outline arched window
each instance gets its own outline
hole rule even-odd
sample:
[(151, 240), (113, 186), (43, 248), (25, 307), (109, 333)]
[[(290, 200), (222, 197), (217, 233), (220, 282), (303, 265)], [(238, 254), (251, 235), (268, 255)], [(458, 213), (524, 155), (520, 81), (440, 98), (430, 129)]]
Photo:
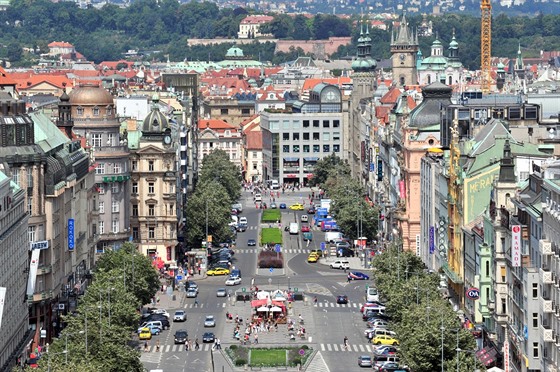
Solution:
[(95, 106), (92, 110), (93, 117), (94, 116), (98, 116), (100, 115), (100, 111), (99, 107)]
[(77, 115), (82, 116), (84, 113), (84, 108), (80, 106), (78, 106), (76, 110), (77, 110), (76, 113), (77, 111)]

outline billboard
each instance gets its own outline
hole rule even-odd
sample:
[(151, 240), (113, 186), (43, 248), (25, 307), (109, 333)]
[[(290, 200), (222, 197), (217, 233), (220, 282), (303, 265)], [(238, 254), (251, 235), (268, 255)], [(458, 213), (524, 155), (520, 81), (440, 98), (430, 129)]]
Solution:
[(497, 165), (490, 167), (483, 172), (464, 179), (463, 193), (464, 197), (463, 212), (463, 219), (462, 223), (467, 223), (473, 220), (485, 210), (489, 204), (490, 200), (490, 195), (495, 177), (499, 174), (499, 162)]
[(512, 225), (511, 230), (512, 228), (512, 249), (511, 253), (512, 267), (521, 267), (521, 225)]
[(34, 293), (35, 289), (36, 277), (38, 268), (39, 258), (41, 250), (39, 249), (35, 249), (31, 251), (31, 259), (29, 273), (27, 289), (27, 295), (31, 297)]
[(75, 233), (74, 229), (75, 225), (75, 220), (73, 219), (68, 219), (68, 249), (71, 251), (73, 251), (75, 247)]

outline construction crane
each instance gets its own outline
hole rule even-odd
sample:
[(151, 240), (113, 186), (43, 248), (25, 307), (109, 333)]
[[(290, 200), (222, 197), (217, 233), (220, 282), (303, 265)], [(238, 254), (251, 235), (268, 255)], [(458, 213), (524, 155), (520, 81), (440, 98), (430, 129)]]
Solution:
[(491, 80), (491, 20), (492, 6), (490, 0), (481, 0), (481, 62), (482, 82), (481, 86), (482, 92), (486, 94), (490, 92)]

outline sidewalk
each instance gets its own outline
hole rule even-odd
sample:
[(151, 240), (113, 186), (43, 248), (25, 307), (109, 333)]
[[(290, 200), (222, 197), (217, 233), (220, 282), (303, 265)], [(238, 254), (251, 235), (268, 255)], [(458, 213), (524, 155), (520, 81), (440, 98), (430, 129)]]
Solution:
[(362, 259), (358, 257), (345, 257), (327, 256), (326, 258), (324, 257), (319, 260), (318, 263), (323, 265), (328, 266), (337, 260), (345, 260), (349, 262), (350, 269), (346, 271), (361, 271), (365, 273), (371, 272), (371, 268), (364, 268)]

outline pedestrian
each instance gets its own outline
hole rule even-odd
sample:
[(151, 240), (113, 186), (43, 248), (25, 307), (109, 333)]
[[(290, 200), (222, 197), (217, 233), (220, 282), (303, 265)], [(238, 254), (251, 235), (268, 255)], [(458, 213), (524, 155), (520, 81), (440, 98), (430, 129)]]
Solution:
[(214, 341), (214, 343), (212, 347), (212, 351), (215, 351), (213, 350), (217, 349), (217, 343), (218, 339), (216, 338)]
[(198, 274), (201, 275), (201, 268), (199, 264), (198, 269)]
[(318, 301), (317, 297), (315, 295), (313, 302), (314, 300), (314, 305), (316, 306)]
[(347, 352), (349, 350), (348, 339), (346, 335), (344, 338), (344, 348)]
[(188, 338), (185, 342), (185, 351), (189, 351), (189, 341)]
[(148, 341), (145, 341), (144, 346), (144, 352), (148, 352), (149, 350), (149, 346)]
[(195, 298), (194, 306), (197, 307), (198, 307), (198, 305), (199, 303), (197, 298)]
[(195, 350), (199, 350), (200, 348), (199, 342), (197, 337), (196, 339), (195, 337)]
[(159, 352), (160, 350), (160, 342), (159, 338), (156, 342), (156, 352)]
[(220, 349), (221, 351), (221, 342), (219, 338), (218, 339), (217, 337), (216, 342), (217, 349)]
[(259, 334), (255, 333), (254, 338), (254, 344), (258, 344), (258, 335)]

